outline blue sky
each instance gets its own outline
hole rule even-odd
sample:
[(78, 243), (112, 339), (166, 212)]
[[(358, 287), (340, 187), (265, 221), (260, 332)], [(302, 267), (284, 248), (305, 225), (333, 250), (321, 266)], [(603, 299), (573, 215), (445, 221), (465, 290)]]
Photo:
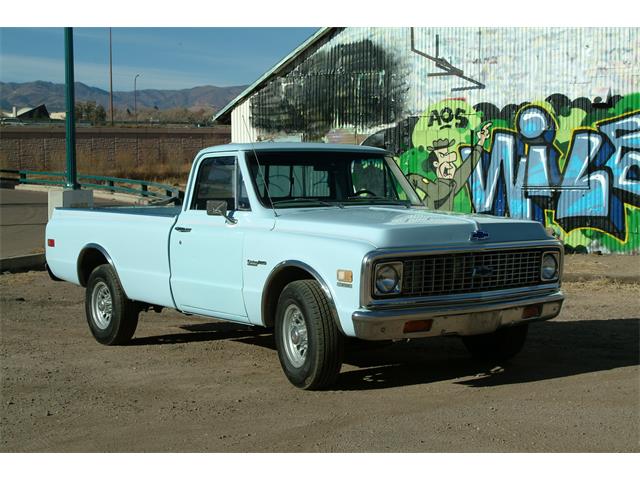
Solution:
[[(114, 91), (133, 91), (133, 77), (140, 72), (137, 89), (181, 89), (204, 85), (228, 86), (250, 84), (315, 32), (317, 28), (112, 28)], [(0, 28), (0, 82), (23, 82), (41, 80), (64, 84), (64, 43), (63, 28)], [(109, 86), (108, 65), (109, 58), (108, 41), (108, 28), (74, 28), (75, 80), (107, 90)]]

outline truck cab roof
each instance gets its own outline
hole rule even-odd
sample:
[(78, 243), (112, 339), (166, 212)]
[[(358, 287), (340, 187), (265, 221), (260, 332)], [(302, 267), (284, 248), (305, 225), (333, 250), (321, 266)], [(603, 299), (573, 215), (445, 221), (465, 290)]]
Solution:
[(320, 150), (325, 151), (358, 152), (377, 154), (382, 154), (389, 153), (385, 150), (380, 148), (359, 145), (339, 144), (313, 143), (297, 142), (258, 142), (254, 143), (232, 143), (214, 146), (206, 148), (200, 151), (198, 155), (213, 153), (237, 151), (280, 151), (284, 150), (291, 151), (316, 151)]

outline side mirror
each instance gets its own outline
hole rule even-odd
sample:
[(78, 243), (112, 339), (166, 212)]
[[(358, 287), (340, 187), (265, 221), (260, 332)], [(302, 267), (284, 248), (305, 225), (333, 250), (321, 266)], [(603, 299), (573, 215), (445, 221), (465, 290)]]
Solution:
[(226, 200), (207, 200), (206, 207), (207, 215), (214, 216), (223, 216), (228, 222), (234, 224), (238, 221), (227, 214), (228, 209), (228, 205)]
[(227, 201), (223, 200), (207, 200), (206, 205), (207, 215), (216, 216), (226, 216), (227, 208)]

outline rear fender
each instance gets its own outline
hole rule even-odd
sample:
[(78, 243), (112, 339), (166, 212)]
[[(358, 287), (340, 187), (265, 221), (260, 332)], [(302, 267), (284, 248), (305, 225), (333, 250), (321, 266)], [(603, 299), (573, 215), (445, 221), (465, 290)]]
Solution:
[(117, 276), (117, 271), (111, 257), (103, 247), (97, 244), (90, 243), (84, 246), (78, 257), (77, 266), (77, 270), (78, 280), (81, 286), (86, 287), (89, 276), (95, 267), (102, 264), (107, 263), (113, 268)]

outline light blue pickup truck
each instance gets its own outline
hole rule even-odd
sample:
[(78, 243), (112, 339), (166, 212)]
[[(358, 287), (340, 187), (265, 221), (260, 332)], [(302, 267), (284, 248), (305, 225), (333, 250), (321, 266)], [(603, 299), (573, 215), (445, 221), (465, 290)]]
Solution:
[(108, 345), (127, 343), (134, 335), (140, 311), (168, 307), (184, 313), (273, 328), (280, 362), (288, 379), (297, 387), (308, 389), (326, 388), (335, 381), (341, 368), (345, 336), (368, 340), (394, 340), (446, 335), (459, 335), (473, 356), (504, 360), (521, 351), (529, 323), (558, 316), (564, 299), (560, 289), (563, 258), (562, 245), (537, 222), (478, 215), (448, 214), (426, 209), (388, 151), (371, 147), (297, 143), (228, 144), (203, 150), (195, 158), (182, 205), (77, 209), (56, 209), (46, 229), (46, 261), (51, 277), (86, 286), (86, 315), (91, 332), (98, 342)]

